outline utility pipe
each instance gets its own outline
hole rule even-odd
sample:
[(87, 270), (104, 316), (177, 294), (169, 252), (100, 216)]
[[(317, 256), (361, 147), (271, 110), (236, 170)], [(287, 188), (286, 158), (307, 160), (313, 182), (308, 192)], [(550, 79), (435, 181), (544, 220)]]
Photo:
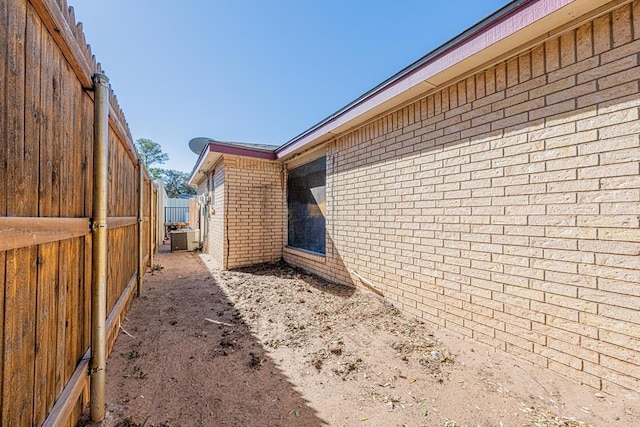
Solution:
[(93, 189), (92, 216), (92, 264), (91, 339), (90, 386), (90, 416), (93, 423), (103, 420), (105, 416), (105, 379), (106, 357), (106, 297), (107, 275), (107, 203), (108, 181), (108, 125), (109, 103), (108, 97), (109, 89), (108, 83), (109, 79), (103, 74), (97, 73), (92, 76), (94, 91), (94, 106)]
[(144, 268), (143, 263), (144, 256), (143, 251), (144, 238), (143, 237), (143, 229), (144, 213), (143, 209), (144, 205), (144, 181), (143, 164), (142, 159), (138, 159), (139, 175), (139, 188), (138, 211), (138, 263), (137, 286), (137, 296), (142, 297), (142, 273)]

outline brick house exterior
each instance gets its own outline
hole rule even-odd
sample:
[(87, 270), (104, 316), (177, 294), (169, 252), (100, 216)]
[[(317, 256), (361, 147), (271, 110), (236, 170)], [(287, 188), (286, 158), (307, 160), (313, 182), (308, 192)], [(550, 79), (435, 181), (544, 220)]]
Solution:
[[(281, 259), (333, 281), (371, 287), (405, 311), (465, 338), (477, 340), (606, 392), (640, 389), (640, 1), (534, 0), (513, 2), (442, 47), (421, 59), (313, 128), (269, 153), (225, 147), (213, 143), (204, 149), (190, 181), (205, 192), (204, 177), (216, 175), (215, 214), (211, 216), (208, 249), (225, 268)], [(325, 249), (321, 254), (288, 245), (288, 174), (317, 158), (326, 158)]]
[(277, 261), (282, 258), (283, 236), (282, 219), (286, 211), (282, 195), (284, 187), (282, 180), (284, 170), (282, 165), (269, 159), (273, 158), (272, 150), (249, 148), (255, 145), (211, 141), (199, 167), (192, 176), (191, 183), (198, 185), (201, 233), (203, 237), (203, 249), (210, 254), (222, 268), (229, 269), (260, 263)]

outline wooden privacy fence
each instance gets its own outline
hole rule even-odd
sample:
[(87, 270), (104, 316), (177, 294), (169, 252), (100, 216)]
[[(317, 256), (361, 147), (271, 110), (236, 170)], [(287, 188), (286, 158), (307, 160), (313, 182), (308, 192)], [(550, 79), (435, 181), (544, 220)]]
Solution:
[(98, 231), (106, 232), (106, 327), (102, 329), (107, 355), (116, 337), (120, 321), (141, 279), (145, 263), (151, 264), (157, 244), (156, 221), (157, 189), (146, 170), (141, 166), (126, 122), (115, 97), (107, 86), (108, 103), (104, 116), (104, 127), (108, 142), (106, 181), (106, 228), (91, 219), (95, 217), (94, 175), (99, 172), (94, 166), (94, 134), (98, 128), (96, 93), (92, 77), (102, 73), (84, 39), (81, 26), (64, 0), (0, 0), (0, 223), (0, 317), (3, 321), (0, 330), (0, 426), (74, 425), (95, 389), (90, 384), (89, 361), (92, 356), (92, 291), (101, 278), (92, 271), (96, 258), (93, 253)]

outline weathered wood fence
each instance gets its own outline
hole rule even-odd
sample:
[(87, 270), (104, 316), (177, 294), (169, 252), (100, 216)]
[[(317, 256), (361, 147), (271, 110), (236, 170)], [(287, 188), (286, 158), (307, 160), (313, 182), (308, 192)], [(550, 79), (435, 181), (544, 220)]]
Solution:
[[(89, 360), (91, 356), (92, 235), (94, 113), (94, 89), (91, 76), (102, 71), (84, 40), (82, 29), (64, 0), (0, 0), (0, 299), (0, 317), (3, 321), (0, 330), (0, 426), (74, 425), (89, 399)], [(144, 263), (151, 263), (156, 246), (157, 190), (144, 167), (141, 174), (137, 154), (126, 122), (115, 97), (109, 90), (108, 127), (108, 166), (107, 229), (108, 236), (106, 306), (106, 345), (108, 353), (118, 333), (119, 323), (134, 294)]]

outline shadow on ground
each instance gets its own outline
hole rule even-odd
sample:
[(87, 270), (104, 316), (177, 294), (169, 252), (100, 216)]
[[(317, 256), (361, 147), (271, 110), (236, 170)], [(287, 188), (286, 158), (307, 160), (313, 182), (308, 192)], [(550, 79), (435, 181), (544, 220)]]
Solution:
[(293, 278), (299, 279), (318, 290), (324, 293), (328, 293), (343, 298), (348, 298), (352, 296), (356, 290), (355, 286), (349, 286), (330, 282), (319, 277), (308, 273), (303, 270), (296, 267), (292, 266), (281, 260), (277, 263), (269, 263), (252, 266), (233, 269), (229, 271), (251, 274), (257, 276), (267, 276), (290, 279)]
[(135, 299), (107, 364), (107, 384), (108, 418), (100, 425), (154, 426), (326, 426), (265, 351), (258, 340), (254, 337), (236, 309), (194, 253), (169, 253), (169, 246), (162, 246), (155, 261), (165, 268), (145, 277), (145, 292), (143, 297)]

